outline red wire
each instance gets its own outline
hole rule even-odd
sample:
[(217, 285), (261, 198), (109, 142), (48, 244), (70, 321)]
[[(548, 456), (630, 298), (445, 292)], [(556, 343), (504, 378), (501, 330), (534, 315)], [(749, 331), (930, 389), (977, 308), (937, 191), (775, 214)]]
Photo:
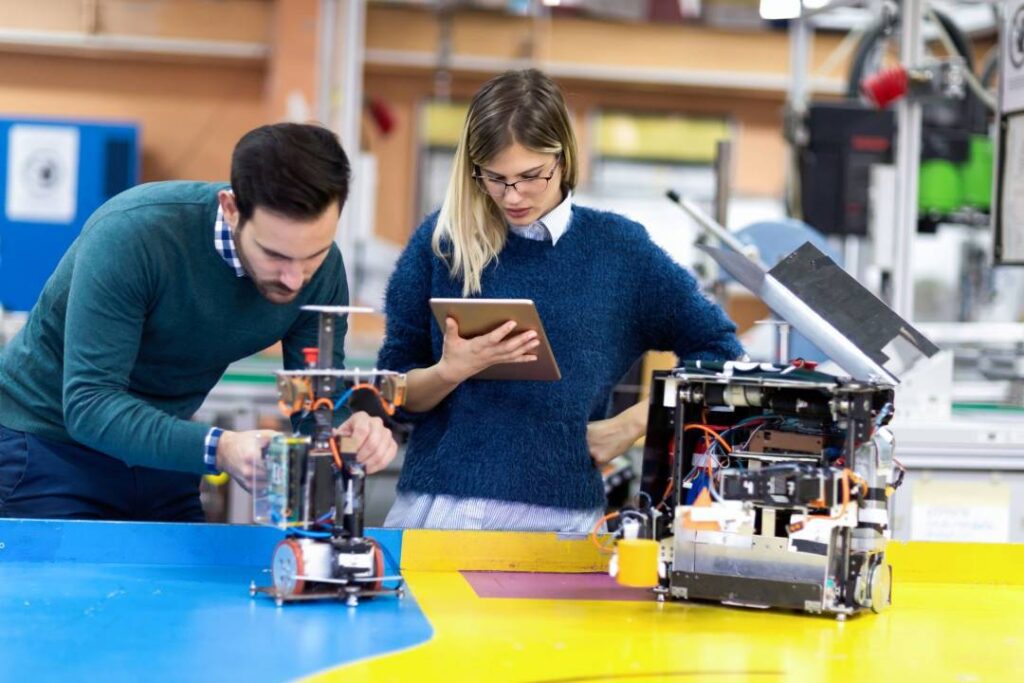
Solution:
[[(384, 574), (384, 564), (382, 551), (378, 543), (374, 540), (370, 539), (370, 542), (374, 549), (374, 561), (376, 576), (382, 579)], [(374, 583), (374, 590), (379, 591), (383, 590), (383, 579)]]

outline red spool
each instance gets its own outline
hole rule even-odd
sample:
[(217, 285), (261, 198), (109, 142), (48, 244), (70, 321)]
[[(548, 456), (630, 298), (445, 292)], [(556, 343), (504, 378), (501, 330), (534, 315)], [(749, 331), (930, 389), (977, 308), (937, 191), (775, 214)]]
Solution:
[(906, 70), (901, 66), (896, 66), (878, 72), (865, 78), (861, 84), (861, 90), (865, 95), (869, 99), (880, 108), (884, 108), (894, 101), (904, 96), (908, 89), (908, 78)]

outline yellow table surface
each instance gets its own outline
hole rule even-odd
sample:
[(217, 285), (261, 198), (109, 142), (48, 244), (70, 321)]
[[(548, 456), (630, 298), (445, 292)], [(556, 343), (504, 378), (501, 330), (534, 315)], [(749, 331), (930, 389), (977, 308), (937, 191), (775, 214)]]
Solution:
[(561, 539), (552, 534), (406, 531), (401, 562), (409, 588), (435, 631), (432, 639), (421, 646), (325, 672), (316, 680), (331, 681), (632, 681), (902, 681), (927, 682), (1024, 681), (1024, 546), (986, 544), (890, 543), (889, 554), (894, 570), (894, 605), (881, 615), (867, 613), (841, 622), (832, 617), (726, 607), (710, 603), (598, 601), (479, 598), (459, 570), (598, 572), (607, 561), (586, 541)]

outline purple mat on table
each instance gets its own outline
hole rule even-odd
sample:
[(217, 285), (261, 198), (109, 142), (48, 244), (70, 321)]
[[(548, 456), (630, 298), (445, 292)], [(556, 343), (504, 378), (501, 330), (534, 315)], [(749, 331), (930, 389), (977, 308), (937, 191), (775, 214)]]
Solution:
[(566, 600), (631, 601), (654, 601), (654, 595), (650, 589), (627, 588), (619, 585), (605, 573), (583, 574), (508, 572), (486, 571), (461, 571), (479, 598), (561, 599)]

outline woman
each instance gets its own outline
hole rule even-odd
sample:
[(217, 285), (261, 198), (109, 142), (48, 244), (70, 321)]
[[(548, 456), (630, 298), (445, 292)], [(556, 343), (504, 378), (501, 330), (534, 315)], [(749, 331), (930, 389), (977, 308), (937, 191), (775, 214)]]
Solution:
[[(399, 495), (384, 525), (405, 527), (588, 531), (605, 512), (600, 467), (624, 451), (646, 430), (647, 403), (640, 403), (611, 419), (603, 419), (613, 385), (647, 349), (672, 350), (685, 359), (732, 359), (741, 354), (734, 327), (719, 308), (703, 296), (693, 278), (650, 240), (645, 228), (621, 216), (572, 204), (572, 193), (578, 178), (578, 149), (562, 93), (552, 81), (537, 70), (506, 72), (485, 84), (470, 104), (444, 204), (415, 231), (393, 274), (386, 295), (387, 333), (378, 366), (408, 373), (406, 412), (416, 422), (398, 485)], [(451, 318), (442, 334), (432, 320), (428, 299), (461, 297), (534, 299), (563, 378), (556, 382), (472, 380), (472, 375), (496, 363), (533, 361), (538, 342), (533, 332), (515, 333), (512, 322), (487, 335), (465, 340)]]

